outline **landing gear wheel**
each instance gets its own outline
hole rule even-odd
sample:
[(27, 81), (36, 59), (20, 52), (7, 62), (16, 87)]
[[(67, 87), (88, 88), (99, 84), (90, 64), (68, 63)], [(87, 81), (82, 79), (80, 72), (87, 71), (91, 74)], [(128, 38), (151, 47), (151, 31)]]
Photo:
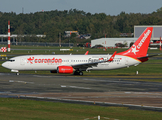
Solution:
[(82, 77), (83, 73), (82, 70), (81, 72), (80, 70), (79, 75), (81, 75)]
[(19, 73), (16, 73), (16, 75), (19, 75)]
[(82, 71), (76, 71), (72, 74), (75, 75), (81, 75), (82, 77), (83, 73)]

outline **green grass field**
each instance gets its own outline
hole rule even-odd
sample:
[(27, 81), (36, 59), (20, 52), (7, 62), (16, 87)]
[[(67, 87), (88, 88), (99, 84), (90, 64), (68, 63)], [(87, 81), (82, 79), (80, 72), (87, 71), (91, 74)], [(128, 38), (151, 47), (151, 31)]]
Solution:
[[(162, 116), (161, 112), (150, 111), (136, 110), (131, 110), (125, 107), (105, 107), (94, 105), (87, 105), (71, 104), (55, 102), (48, 102), (29, 100), (9, 98), (0, 98), (0, 120), (57, 120), (97, 120), (96, 116), (100, 115), (102, 120), (108, 118), (111, 120), (117, 119), (122, 120), (161, 120)], [(133, 80), (160, 82), (162, 82), (162, 59), (151, 59), (144, 63), (137, 66), (132, 66), (128, 68), (124, 68), (120, 69), (105, 71), (98, 71), (84, 72), (84, 76), (89, 77), (96, 77), (121, 78), (128, 78), (137, 78)], [(15, 48), (9, 53), (0, 53), (0, 55), (7, 55), (7, 58), (19, 55), (36, 54), (52, 54), (53, 51), (56, 54), (83, 54), (87, 51), (89, 51), (89, 54), (106, 54), (110, 53), (111, 55), (114, 51), (121, 52), (127, 49), (107, 49), (105, 52), (103, 49), (77, 48), (73, 48), (72, 47), (73, 51), (69, 51), (61, 52), (59, 47), (51, 47), (23, 46), (11, 46), (11, 48)], [(27, 74), (43, 74), (56, 75), (58, 74), (52, 74), (48, 71), (38, 71), (35, 73), (35, 71), (20, 71), (20, 73)], [(151, 54), (162, 53), (162, 51), (156, 50), (149, 50), (148, 53)], [(6, 73), (11, 71), (0, 66), (0, 72)], [(159, 78), (157, 79), (141, 79), (145, 77), (146, 78)], [(0, 57), (4, 60), (6, 57)], [(136, 71), (140, 72), (136, 75)], [(5, 61), (0, 61), (1, 64)], [(21, 50), (15, 50), (17, 49), (23, 49)], [(72, 76), (70, 73), (68, 76)], [(157, 57), (162, 57), (161, 55)], [(82, 77), (81, 75), (77, 77)]]
[[(10, 55), (15, 54), (13, 55), (18, 54), (16, 55), (23, 54), (52, 54), (52, 52), (55, 52), (55, 54), (71, 54), (69, 53), (76, 54), (83, 54), (87, 51), (89, 51), (89, 54), (111, 54), (116, 51), (118, 52), (116, 53), (121, 52), (127, 50), (127, 48), (125, 48), (107, 49), (106, 51), (103, 49), (90, 48), (82, 47), (71, 47), (73, 48), (65, 47), (60, 47), (44, 46), (14, 46), (12, 45), (11, 47), (11, 52), (4, 53), (0, 53), (1, 54), (5, 54)], [(156, 50), (157, 49), (153, 50), (148, 50), (148, 53), (153, 54), (154, 52), (154, 54), (158, 53), (162, 53), (162, 51)], [(73, 49), (73, 51), (60, 51), (60, 49)], [(0, 45), (0, 47), (6, 47), (8, 46)], [(20, 50), (12, 50), (13, 49), (22, 49)]]
[(29, 100), (18, 99), (6, 98), (0, 98), (0, 119), (3, 120), (96, 120), (98, 119), (94, 117), (101, 116), (101, 120), (107, 119), (114, 120), (116, 119), (121, 120), (161, 120), (162, 116), (162, 112), (149, 111), (131, 110), (125, 107), (105, 107), (94, 105), (83, 105), (66, 103), (52, 102), (48, 102)]

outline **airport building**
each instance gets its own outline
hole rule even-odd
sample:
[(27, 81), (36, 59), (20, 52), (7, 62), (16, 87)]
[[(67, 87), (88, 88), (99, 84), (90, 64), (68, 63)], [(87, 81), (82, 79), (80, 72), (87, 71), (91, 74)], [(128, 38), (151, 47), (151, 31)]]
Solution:
[(91, 47), (98, 46), (100, 45), (104, 47), (116, 47), (116, 44), (120, 44), (119, 43), (123, 44), (127, 44), (128, 48), (129, 47), (131, 42), (134, 42), (138, 39), (136, 38), (99, 38), (101, 39), (91, 40)]
[(150, 43), (151, 41), (151, 44), (156, 44), (160, 42), (156, 42), (160, 40), (160, 37), (162, 37), (162, 26), (160, 25), (151, 25), (153, 26), (149, 25), (151, 26), (145, 25), (147, 26), (134, 26), (134, 37), (127, 38), (129, 37), (123, 38), (124, 37), (120, 38), (103, 38), (92, 40), (91, 41), (91, 47), (97, 46), (100, 45), (104, 47), (116, 47), (117, 44), (124, 44), (128, 46), (129, 48), (132, 42), (133, 44), (143, 32), (147, 27), (153, 27), (153, 30), (151, 39)]
[(149, 25), (151, 26), (147, 25), (145, 26), (134, 26), (134, 38), (138, 38), (147, 27), (153, 27), (153, 30), (151, 40), (155, 41), (156, 40), (160, 40), (160, 37), (162, 37), (162, 25), (151, 25), (153, 26)]

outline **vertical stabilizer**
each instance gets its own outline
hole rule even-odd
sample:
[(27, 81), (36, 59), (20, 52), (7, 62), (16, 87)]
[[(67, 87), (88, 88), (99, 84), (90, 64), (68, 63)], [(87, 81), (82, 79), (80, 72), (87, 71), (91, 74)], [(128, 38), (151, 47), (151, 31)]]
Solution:
[(135, 58), (139, 57), (143, 57), (147, 55), (148, 48), (150, 41), (153, 29), (153, 27), (147, 27), (145, 30), (137, 40), (131, 47), (132, 48), (130, 48), (126, 51), (116, 54), (116, 55), (120, 55), (127, 56)]

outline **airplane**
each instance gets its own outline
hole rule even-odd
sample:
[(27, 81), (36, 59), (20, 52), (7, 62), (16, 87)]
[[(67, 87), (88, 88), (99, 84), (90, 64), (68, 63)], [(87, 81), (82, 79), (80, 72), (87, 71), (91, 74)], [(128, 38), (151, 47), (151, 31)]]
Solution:
[(87, 51), (84, 55), (33, 55), (26, 55), (14, 57), (3, 63), (2, 66), (6, 68), (11, 69), (11, 72), (16, 72), (17, 75), (19, 75), (19, 71), (24, 70), (35, 70), (33, 71), (42, 70), (47, 70), (51, 72), (52, 73), (64, 73), (78, 75), (83, 75), (82, 71), (99, 70), (109, 70), (122, 68), (131, 66), (135, 66), (148, 60), (148, 58), (153, 56), (147, 56), (147, 53), (149, 44), (153, 29), (153, 27), (147, 27), (141, 35), (133, 45), (127, 50), (123, 52), (117, 53), (116, 54), (116, 50), (113, 55), (106, 54), (96, 55), (89, 55)]

